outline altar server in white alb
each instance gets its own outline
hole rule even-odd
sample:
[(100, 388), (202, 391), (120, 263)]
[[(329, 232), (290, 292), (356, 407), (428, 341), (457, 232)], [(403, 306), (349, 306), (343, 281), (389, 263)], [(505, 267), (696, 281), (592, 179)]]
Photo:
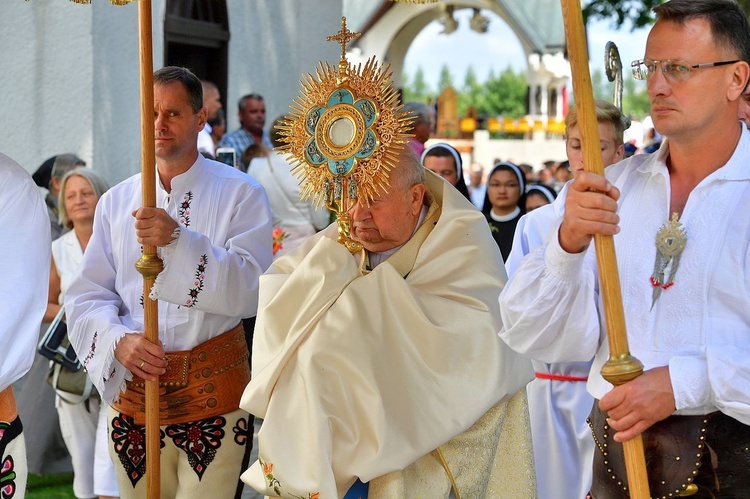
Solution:
[[(156, 166), (156, 208), (141, 208), (141, 175), (135, 175), (108, 191), (99, 202), (91, 241), (85, 253), (81, 275), (68, 289), (66, 304), (72, 343), (105, 401), (114, 405), (110, 413), (110, 452), (116, 464), (122, 497), (145, 497), (145, 460), (143, 396), (145, 382), (158, 374), (162, 388), (160, 418), (163, 447), (161, 451), (161, 497), (227, 497), (235, 494), (244, 454), (249, 450), (252, 437), (247, 413), (239, 409), (240, 395), (249, 378), (248, 353), (240, 319), (256, 314), (259, 278), (272, 260), (272, 227), (268, 200), (262, 188), (248, 176), (199, 155), (195, 139), (207, 120), (200, 81), (186, 68), (166, 67), (154, 73), (154, 111)], [(134, 268), (144, 243), (157, 246), (165, 267), (156, 280), (150, 298), (159, 300), (159, 337), (162, 345), (151, 344), (142, 335), (144, 319), (142, 277)]]
[[(635, 77), (646, 80), (654, 126), (666, 138), (656, 153), (637, 155), (609, 167), (604, 176), (583, 172), (569, 185), (563, 220), (547, 244), (529, 253), (500, 296), (503, 325), (501, 335), (513, 348), (550, 362), (586, 360), (595, 354), (587, 389), (598, 401), (590, 415), (596, 440), (591, 497), (615, 499), (629, 497), (620, 443), (642, 433), (647, 456), (650, 492), (652, 497), (746, 497), (750, 486), (750, 364), (750, 226), (746, 217), (750, 207), (750, 133), (738, 120), (738, 105), (750, 75), (750, 27), (746, 16), (734, 0), (672, 0), (654, 8), (657, 20), (648, 36), (644, 58), (632, 63)], [(593, 234), (614, 235), (630, 351), (645, 365), (643, 375), (614, 388), (599, 374), (609, 352), (592, 242)]]
[[(533, 361), (536, 377), (527, 387), (539, 499), (580, 499), (585, 497), (590, 488), (592, 473), (591, 465), (595, 446), (587, 420), (595, 399), (585, 390), (592, 359), (575, 362), (553, 362)], [(520, 219), (515, 234), (512, 249), (506, 263), (507, 274), (513, 277), (526, 255), (547, 243), (563, 216), (569, 181), (554, 202), (526, 214)], [(607, 166), (622, 159), (624, 150), (623, 143), (624, 124), (620, 110), (607, 101), (595, 101), (603, 166)], [(566, 117), (566, 150), (572, 173), (576, 176), (584, 171), (580, 129), (577, 111), (573, 108)]]
[(6, 262), (0, 285), (0, 343), (4, 351), (0, 358), (0, 460), (0, 494), (3, 498), (24, 497), (27, 478), (26, 452), (24, 443), (22, 423), (19, 418), (11, 385), (29, 370), (33, 362), (40, 324), (45, 310), (51, 248), (50, 241), (49, 219), (46, 206), (39, 190), (28, 173), (12, 159), (0, 153), (0, 248), (0, 253)]

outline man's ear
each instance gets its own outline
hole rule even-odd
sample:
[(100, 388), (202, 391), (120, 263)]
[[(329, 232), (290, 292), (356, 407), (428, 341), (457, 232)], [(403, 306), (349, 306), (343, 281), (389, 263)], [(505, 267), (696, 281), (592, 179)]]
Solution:
[(413, 185), (410, 189), (410, 198), (412, 210), (412, 214), (416, 216), (421, 211), (424, 200), (426, 189), (425, 185), (421, 183)]
[(624, 157), (624, 144), (621, 144), (617, 147), (616, 152), (616, 156), (615, 163), (621, 161)]
[(748, 79), (750, 78), (750, 66), (746, 61), (741, 61), (735, 64), (735, 68), (732, 74), (732, 79), (729, 87), (727, 91), (727, 96), (730, 101), (738, 100), (742, 95), (748, 83)]
[(199, 120), (199, 131), (203, 130), (206, 124), (207, 120), (207, 109), (204, 105), (204, 107), (202, 107), (198, 114)]

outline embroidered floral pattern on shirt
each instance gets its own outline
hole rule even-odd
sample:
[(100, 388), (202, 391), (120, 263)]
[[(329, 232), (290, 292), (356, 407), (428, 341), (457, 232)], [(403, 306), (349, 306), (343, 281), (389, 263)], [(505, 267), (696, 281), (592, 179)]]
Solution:
[[(259, 462), (261, 465), (264, 476), (268, 487), (272, 487), (277, 496), (282, 496), (282, 484), (273, 476), (273, 464), (266, 462), (259, 458)], [(304, 496), (300, 496), (288, 493), (285, 493), (286, 496), (298, 499), (319, 499), (319, 492), (311, 492)]]
[(179, 210), (180, 224), (185, 227), (190, 227), (190, 204), (192, 200), (193, 196), (192, 191), (188, 191), (183, 197), (182, 201), (179, 206)]
[[(145, 445), (146, 439), (144, 426), (136, 425), (133, 418), (124, 414), (120, 414), (112, 419), (111, 424), (112, 429), (111, 434), (111, 438), (114, 444), (114, 450), (123, 466), (132, 485), (135, 488), (139, 480), (144, 476), (146, 468), (146, 449)], [(160, 430), (160, 448), (164, 448), (164, 433)]]
[(16, 475), (13, 457), (9, 455), (3, 460), (1, 469), (0, 470), (0, 496), (3, 499), (9, 499), (15, 497), (16, 487), (16, 482), (15, 484)]
[(95, 331), (90, 349), (88, 353), (84, 359), (83, 362), (84, 367), (88, 368), (88, 364), (93, 357), (95, 353), (96, 349), (96, 345), (98, 336), (98, 331)]
[(193, 307), (197, 302), (197, 298), (204, 286), (205, 271), (207, 263), (207, 255), (203, 254), (200, 258), (196, 269), (194, 287), (190, 289), (188, 293), (189, 297), (185, 304), (189, 308)]
[(175, 446), (183, 450), (188, 458), (188, 462), (198, 477), (200, 481), (207, 468), (213, 460), (225, 434), (226, 420), (223, 415), (194, 422), (176, 424), (167, 426), (166, 435), (173, 440)]
[(250, 429), (250, 425), (249, 418), (239, 418), (236, 424), (232, 430), (234, 433), (234, 440), (236, 444), (240, 446), (244, 446), (251, 437), (252, 439), (252, 434)]

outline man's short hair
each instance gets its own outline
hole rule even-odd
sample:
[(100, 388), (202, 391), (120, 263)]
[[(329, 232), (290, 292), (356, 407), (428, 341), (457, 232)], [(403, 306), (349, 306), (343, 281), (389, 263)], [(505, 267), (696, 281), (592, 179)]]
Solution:
[[(407, 189), (417, 184), (423, 184), (425, 180), (425, 169), (421, 163), (420, 159), (416, 154), (411, 147), (404, 146), (398, 154), (399, 160), (394, 170), (398, 170), (396, 175), (400, 188)], [(391, 175), (392, 180), (395, 175)]]
[(259, 94), (255, 93), (251, 93), (243, 96), (239, 99), (238, 104), (238, 113), (243, 113), (245, 104), (248, 100), (257, 100), (262, 102), (264, 101), (263, 97)]
[(432, 110), (427, 104), (421, 102), (411, 101), (413, 102), (408, 102), (402, 107), (401, 113), (415, 116), (416, 118), (412, 124), (412, 130), (421, 123), (431, 122)]
[(653, 8), (658, 21), (667, 21), (682, 24), (697, 18), (705, 19), (709, 23), (714, 41), (724, 48), (729, 50), (742, 60), (750, 63), (750, 30), (747, 17), (735, 0), (672, 0)]
[(214, 89), (218, 91), (218, 88), (216, 84), (210, 81), (206, 80), (201, 80), (202, 90), (204, 94), (209, 90), (210, 90)]
[(187, 68), (175, 66), (167, 66), (154, 72), (153, 79), (154, 85), (167, 85), (176, 82), (182, 84), (188, 93), (190, 105), (193, 112), (197, 114), (203, 107), (203, 88), (200, 80)]
[[(621, 112), (616, 106), (604, 100), (596, 100), (595, 103), (597, 122), (602, 123), (608, 123), (612, 126), (615, 145), (618, 146), (623, 144), (623, 135), (625, 128), (625, 121)], [(566, 137), (569, 129), (578, 125), (578, 120), (576, 108), (572, 108), (566, 116), (564, 121), (566, 129)]]
[(82, 177), (88, 181), (94, 191), (97, 201), (101, 198), (102, 194), (107, 191), (109, 187), (105, 180), (92, 169), (84, 167), (78, 167), (69, 171), (63, 176), (58, 197), (59, 220), (62, 225), (70, 229), (73, 229), (73, 222), (69, 219), (64, 198), (65, 187), (69, 178), (76, 176)]
[(73, 153), (66, 153), (55, 156), (50, 176), (50, 182), (55, 178), (59, 180), (63, 178), (63, 176), (73, 169), (79, 166), (84, 166), (87, 164), (83, 160)]

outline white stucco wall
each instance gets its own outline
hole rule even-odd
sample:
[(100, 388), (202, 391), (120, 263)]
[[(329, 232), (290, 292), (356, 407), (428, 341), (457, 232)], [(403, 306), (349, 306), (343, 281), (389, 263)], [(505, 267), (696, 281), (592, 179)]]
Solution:
[[(64, 152), (76, 152), (113, 184), (140, 170), (140, 114), (137, 3), (116, 7), (102, 0), (85, 5), (59, 0), (4, 0), (0, 23), (0, 87), (6, 103), (0, 109), (0, 151), (15, 159), (32, 173), (47, 157)], [(276, 115), (287, 112), (290, 100), (298, 94), (301, 72), (313, 71), (318, 60), (338, 61), (338, 46), (325, 40), (325, 36), (336, 32), (340, 26), (342, 0), (317, 0), (313, 3), (294, 0), (228, 0), (231, 38), (229, 48), (228, 127), (233, 130), (237, 126), (236, 101), (244, 93), (257, 92), (265, 95), (269, 123)], [(154, 68), (163, 66), (165, 0), (152, 0)]]
[(326, 42), (326, 36), (334, 34), (340, 29), (342, 6), (343, 0), (316, 0), (312, 2), (296, 0), (229, 0), (230, 28), (229, 65), (227, 107), (228, 130), (235, 130), (239, 125), (237, 118), (237, 102), (241, 96), (251, 92), (263, 95), (267, 110), (267, 121), (269, 125), (277, 116), (287, 113), (292, 99), (299, 94), (302, 73), (314, 72), (319, 60), (337, 64), (341, 46), (333, 42)]

